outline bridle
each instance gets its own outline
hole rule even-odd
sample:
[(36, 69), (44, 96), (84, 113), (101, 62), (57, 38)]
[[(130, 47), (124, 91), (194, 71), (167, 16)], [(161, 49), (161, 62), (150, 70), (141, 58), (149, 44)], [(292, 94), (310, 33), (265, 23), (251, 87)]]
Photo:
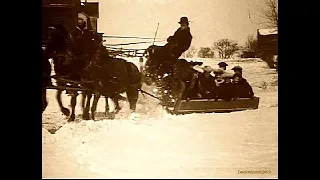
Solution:
[(86, 71), (88, 71), (90, 68), (95, 67), (102, 68), (102, 66), (101, 66), (96, 63), (96, 59), (100, 54), (100, 50), (101, 46), (99, 45), (102, 45), (102, 42), (100, 42), (97, 49), (96, 50), (92, 58), (91, 59), (90, 63), (83, 69)]

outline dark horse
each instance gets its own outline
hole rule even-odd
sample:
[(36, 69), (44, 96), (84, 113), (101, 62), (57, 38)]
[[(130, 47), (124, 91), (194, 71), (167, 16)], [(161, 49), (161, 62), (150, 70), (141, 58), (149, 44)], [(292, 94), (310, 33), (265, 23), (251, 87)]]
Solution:
[[(134, 64), (123, 59), (115, 58), (101, 54), (99, 50), (98, 53), (90, 64), (86, 68), (86, 73), (89, 74), (90, 79), (94, 80), (93, 86), (97, 93), (95, 94), (91, 109), (91, 115), (93, 120), (94, 117), (98, 101), (101, 95), (106, 97), (106, 104), (105, 111), (106, 115), (110, 116), (109, 111), (109, 107), (107, 97), (111, 98), (115, 104), (115, 113), (119, 112), (121, 108), (118, 102), (118, 98), (120, 93), (126, 92), (129, 103), (130, 109), (133, 111), (135, 111), (138, 98), (139, 89), (141, 88), (141, 74), (138, 69)], [(89, 111), (90, 105), (91, 95), (88, 95), (83, 115), (87, 118), (89, 117)]]
[(184, 59), (175, 59), (171, 57), (164, 47), (152, 45), (146, 50), (148, 55), (148, 59), (146, 63), (146, 77), (150, 79), (151, 81), (156, 82), (156, 85), (166, 92), (161, 94), (163, 102), (167, 105), (171, 106), (178, 100), (185, 98), (190, 97), (193, 91), (196, 78), (197, 78), (198, 72), (191, 67), (197, 65), (202, 65), (202, 62), (189, 62)]
[[(79, 44), (75, 44), (69, 34), (65, 32), (65, 29), (55, 25), (54, 31), (50, 34), (54, 42), (58, 42), (55, 48), (56, 52), (53, 58), (55, 67), (56, 75), (61, 78), (57, 80), (57, 84), (63, 86), (67, 85), (67, 82), (75, 85), (78, 88), (80, 84), (82, 88), (87, 89), (83, 94), (83, 119), (89, 119), (90, 101), (93, 93), (94, 95), (94, 100), (91, 109), (93, 120), (94, 118), (94, 113), (96, 109), (98, 101), (101, 95), (106, 97), (106, 113), (108, 113), (109, 109), (107, 98), (110, 97), (115, 103), (117, 113), (120, 109), (118, 102), (119, 93), (126, 91), (131, 110), (135, 110), (138, 96), (138, 91), (141, 86), (141, 76), (137, 66), (122, 59), (116, 59), (100, 54), (101, 43), (101, 39), (95, 34), (88, 32), (83, 35), (83, 39), (85, 43), (81, 44), (81, 52), (73, 50), (73, 47), (79, 45)], [(72, 113), (68, 121), (73, 121), (75, 118), (75, 111), (77, 92), (78, 91), (72, 90), (67, 92), (71, 95), (71, 103)], [(63, 107), (61, 100), (61, 96), (62, 90), (58, 90), (57, 94), (57, 98), (61, 111), (68, 116), (70, 112), (67, 108)], [(64, 81), (61, 77), (66, 77), (64, 78), (70, 81)]]
[[(69, 84), (73, 87), (79, 88), (81, 84), (81, 79), (84, 68), (87, 66), (93, 57), (96, 46), (97, 43), (92, 39), (93, 35), (89, 32), (87, 32), (82, 36), (87, 40), (85, 44), (86, 46), (79, 51), (79, 47), (85, 46), (81, 44), (75, 42), (75, 41), (62, 25), (53, 25), (49, 27), (49, 41), (50, 49), (54, 51), (52, 58), (54, 63), (54, 68), (56, 75), (55, 75), (58, 86), (68, 86)], [(70, 115), (69, 109), (64, 107), (61, 100), (61, 95), (63, 90), (59, 89), (58, 88), (56, 97), (60, 108), (62, 113), (67, 116), (70, 116), (68, 121), (74, 121), (75, 117), (75, 113), (76, 99), (78, 94), (76, 90), (67, 90), (67, 94), (71, 95), (71, 105), (72, 111)]]

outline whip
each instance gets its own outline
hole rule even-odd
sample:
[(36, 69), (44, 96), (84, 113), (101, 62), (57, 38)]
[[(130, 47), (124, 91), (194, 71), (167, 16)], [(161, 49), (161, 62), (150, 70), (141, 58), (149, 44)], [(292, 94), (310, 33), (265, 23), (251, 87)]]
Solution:
[(159, 26), (159, 22), (157, 25), (157, 27), (154, 38), (152, 46), (153, 44), (154, 46), (154, 44), (156, 37)]

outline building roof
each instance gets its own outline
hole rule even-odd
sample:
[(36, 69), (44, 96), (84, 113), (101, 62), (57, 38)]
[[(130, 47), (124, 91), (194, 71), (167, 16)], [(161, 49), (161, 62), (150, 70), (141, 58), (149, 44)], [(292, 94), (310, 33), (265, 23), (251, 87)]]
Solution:
[(269, 29), (258, 29), (258, 33), (261, 35), (267, 35), (278, 34), (278, 29), (276, 28), (273, 28)]

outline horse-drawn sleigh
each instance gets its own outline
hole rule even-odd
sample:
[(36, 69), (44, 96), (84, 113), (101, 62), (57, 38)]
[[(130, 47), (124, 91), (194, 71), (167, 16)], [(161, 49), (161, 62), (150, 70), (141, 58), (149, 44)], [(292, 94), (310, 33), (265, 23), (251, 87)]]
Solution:
[[(62, 112), (66, 115), (70, 115), (69, 121), (74, 121), (76, 98), (79, 90), (83, 92), (83, 100), (83, 119), (89, 119), (90, 98), (94, 95), (94, 100), (91, 109), (91, 117), (93, 120), (98, 101), (101, 95), (114, 100), (117, 112), (121, 109), (118, 103), (119, 94), (126, 91), (128, 99), (130, 105), (130, 109), (135, 110), (139, 91), (146, 94), (153, 95), (142, 90), (141, 74), (135, 65), (122, 59), (110, 57), (101, 53), (100, 41), (96, 41), (94, 34), (88, 34), (91, 44), (87, 42), (87, 45), (94, 48), (85, 49), (85, 57), (68, 57), (68, 52), (64, 50), (64, 55), (59, 54), (53, 57), (55, 67), (56, 75), (51, 77), (56, 79), (58, 86), (46, 86), (45, 89), (57, 89), (57, 100)], [(200, 65), (203, 63), (195, 62), (188, 62), (182, 58), (172, 64), (163, 59), (156, 61), (150, 50), (155, 46), (147, 49), (147, 59), (144, 76), (147, 85), (151, 85), (148, 80), (154, 82), (158, 90), (158, 95), (156, 98), (160, 100), (162, 105), (171, 113), (176, 114), (211, 112), (227, 112), (250, 109), (257, 109), (259, 104), (259, 97), (247, 98), (239, 98), (235, 100), (227, 101), (222, 99), (186, 98), (185, 94), (187, 93), (190, 81), (195, 71), (191, 66)], [(63, 107), (60, 96), (64, 89), (71, 95), (71, 100), (72, 114), (67, 108)], [(106, 115), (108, 115), (109, 109), (106, 98)], [(60, 31), (58, 26), (54, 31)], [(54, 47), (63, 47), (60, 44)], [(64, 36), (65, 40), (69, 36)], [(57, 41), (66, 43), (66, 41)], [(152, 65), (155, 69), (150, 68)], [(52, 36), (56, 36), (53, 32)], [(59, 37), (51, 37), (54, 39)]]
[[(259, 97), (249, 98), (238, 98), (237, 100), (227, 101), (220, 99), (200, 99), (186, 98), (193, 75), (196, 71), (191, 67), (200, 63), (188, 62), (183, 59), (176, 60), (173, 64), (166, 55), (159, 58), (154, 56), (154, 51), (157, 51), (156, 46), (150, 46), (146, 51), (147, 59), (145, 71), (141, 72), (134, 64), (123, 59), (111, 57), (102, 45), (102, 39), (97, 32), (88, 30), (81, 32), (81, 40), (77, 42), (77, 35), (72, 33), (76, 23), (76, 20), (70, 20), (69, 28), (65, 28), (63, 24), (55, 23), (60, 21), (47, 22), (50, 17), (45, 20), (43, 30), (47, 38), (44, 38), (42, 62), (43, 81), (42, 86), (42, 112), (47, 107), (46, 94), (46, 89), (56, 89), (58, 93), (56, 97), (61, 111), (64, 115), (69, 116), (69, 121), (74, 121), (75, 117), (75, 113), (76, 99), (80, 90), (82, 95), (83, 119), (90, 119), (89, 112), (91, 107), (91, 117), (93, 120), (99, 98), (103, 95), (106, 99), (106, 105), (105, 110), (106, 116), (114, 116), (109, 114), (109, 107), (107, 98), (111, 98), (115, 103), (115, 114), (121, 109), (118, 102), (121, 93), (126, 92), (130, 108), (133, 112), (135, 110), (139, 92), (140, 92), (156, 97), (151, 94), (142, 90), (142, 79), (146, 80), (146, 85), (151, 85), (147, 79), (154, 81), (159, 93), (156, 98), (160, 100), (162, 105), (170, 112), (176, 114), (181, 114), (193, 112), (228, 112), (237, 110), (254, 109), (258, 109)], [(63, 106), (61, 99), (61, 95), (64, 90), (71, 96), (71, 111)], [(50, 57), (54, 63), (55, 76), (51, 76), (51, 67), (49, 62)], [(52, 86), (51, 79), (56, 79), (56, 86)], [(93, 103), (89, 105), (93, 94), (94, 98)], [(70, 8), (71, 12), (77, 12)]]

